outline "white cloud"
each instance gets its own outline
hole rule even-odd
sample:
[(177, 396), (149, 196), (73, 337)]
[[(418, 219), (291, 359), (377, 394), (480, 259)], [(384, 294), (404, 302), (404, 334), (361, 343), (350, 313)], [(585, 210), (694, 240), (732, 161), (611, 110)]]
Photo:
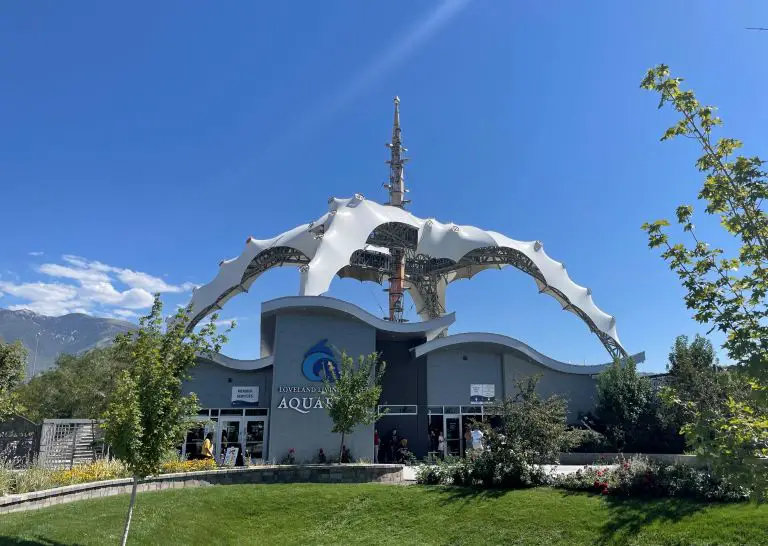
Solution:
[(69, 267), (57, 264), (45, 263), (38, 268), (39, 272), (53, 277), (66, 278), (84, 281), (109, 282), (110, 278), (106, 273), (100, 271), (89, 269), (82, 269)]
[(7, 282), (0, 282), (0, 291), (19, 298), (36, 301), (64, 301), (74, 299), (77, 294), (77, 290), (74, 286), (58, 283), (41, 283), (43, 282), (18, 284)]
[(133, 310), (149, 308), (154, 300), (153, 293), (186, 293), (195, 286), (190, 283), (175, 285), (151, 274), (113, 266), (74, 255), (63, 255), (63, 263), (45, 263), (36, 268), (37, 272), (57, 280), (57, 282), (18, 282), (0, 281), (0, 296), (4, 294), (23, 300), (7, 307), (11, 309), (27, 309), (42, 314), (57, 316), (74, 312), (135, 319), (137, 315)]
[(160, 292), (163, 293), (177, 293), (190, 291), (195, 285), (191, 283), (185, 283), (181, 285), (172, 285), (167, 283), (162, 279), (145, 273), (133, 271), (129, 269), (116, 270), (118, 279), (125, 284), (132, 287), (143, 289), (149, 292), (154, 293)]
[(78, 292), (83, 299), (97, 303), (113, 306), (117, 306), (132, 309), (138, 309), (150, 307), (154, 300), (152, 294), (143, 289), (133, 288), (121, 292), (114, 287), (110, 282), (98, 282), (82, 281), (81, 286)]
[(44, 255), (44, 252), (40, 251), (32, 251), (28, 252), (29, 257), (30, 256), (37, 257)]

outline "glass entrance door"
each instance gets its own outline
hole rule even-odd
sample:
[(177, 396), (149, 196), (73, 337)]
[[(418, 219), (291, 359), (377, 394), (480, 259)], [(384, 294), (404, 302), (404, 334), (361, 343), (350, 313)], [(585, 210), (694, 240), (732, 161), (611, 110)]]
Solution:
[(263, 461), (266, 451), (265, 439), (266, 437), (266, 419), (261, 417), (257, 418), (253, 418), (245, 417), (245, 433), (243, 447), (243, 453), (245, 458), (249, 458), (252, 463)]
[(218, 457), (218, 462), (223, 464), (227, 449), (230, 447), (238, 447), (242, 453), (241, 423), (242, 419), (240, 418), (230, 420), (226, 419), (221, 420)]
[(445, 446), (445, 455), (459, 457), (461, 456), (461, 438), (460, 415), (444, 415), (444, 422)]

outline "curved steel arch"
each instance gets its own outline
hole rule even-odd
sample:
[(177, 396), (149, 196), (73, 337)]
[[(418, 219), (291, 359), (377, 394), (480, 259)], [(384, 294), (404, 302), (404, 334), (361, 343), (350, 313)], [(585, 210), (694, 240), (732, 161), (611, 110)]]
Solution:
[(190, 331), (206, 316), (215, 309), (219, 309), (229, 299), (239, 293), (247, 292), (251, 284), (263, 273), (269, 269), (286, 265), (293, 265), (301, 267), (309, 263), (310, 259), (298, 249), (286, 246), (275, 246), (259, 252), (247, 265), (239, 283), (232, 286), (222, 291), (212, 304), (207, 306), (191, 317), (188, 327)]
[(445, 289), (450, 282), (472, 276), (481, 270), (512, 266), (532, 276), (540, 291), (557, 299), (565, 309), (580, 317), (597, 336), (612, 356), (622, 356), (626, 354), (618, 339), (614, 318), (598, 308), (592, 300), (590, 290), (574, 283), (567, 274), (565, 266), (546, 255), (540, 242), (517, 241), (498, 233), (477, 228), (419, 218), (399, 208), (378, 204), (356, 195), (350, 199), (330, 199), (328, 212), (313, 222), (301, 225), (269, 240), (248, 239), (244, 252), (237, 258), (222, 262), (218, 274), (212, 281), (193, 292), (192, 306), (193, 324), (237, 293), (244, 291), (266, 269), (283, 265), (296, 265), (301, 267), (300, 295), (317, 296), (326, 293), (334, 276), (349, 277), (381, 283), (392, 275), (394, 258), (405, 259), (405, 285), (409, 288), (420, 315), (427, 318), (445, 314)]
[[(479, 248), (467, 253), (457, 262), (427, 271), (422, 279), (412, 281), (414, 288), (419, 292), (425, 303), (420, 313), (429, 318), (433, 318), (445, 312), (445, 303), (436, 294), (436, 286), (439, 282), (439, 278), (447, 279), (449, 275), (465, 270), (467, 274), (446, 280), (447, 284), (459, 278), (469, 278), (483, 270), (511, 266), (533, 277), (539, 288), (539, 292), (551, 295), (563, 305), (563, 310), (569, 311), (577, 315), (598, 338), (613, 358), (623, 358), (629, 355), (617, 340), (601, 331), (590, 317), (580, 308), (572, 303), (563, 292), (548, 284), (546, 278), (530, 257), (519, 250), (508, 247), (497, 246)], [(473, 273), (472, 267), (477, 268)]]

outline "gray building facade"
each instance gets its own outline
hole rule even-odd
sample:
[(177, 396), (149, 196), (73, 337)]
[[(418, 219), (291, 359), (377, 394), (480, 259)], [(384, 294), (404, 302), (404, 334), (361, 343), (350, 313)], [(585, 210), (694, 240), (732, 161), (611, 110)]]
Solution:
[[(182, 450), (189, 456), (196, 456), (205, 431), (214, 430), (216, 450), (223, 457), (228, 447), (237, 447), (242, 458), (279, 462), (291, 456), (298, 462), (316, 461), (321, 448), (328, 458), (339, 456), (340, 435), (331, 432), (332, 424), (325, 408), (326, 398), (319, 370), (339, 362), (341, 351), (354, 358), (377, 351), (386, 364), (380, 407), (385, 414), (375, 425), (358, 427), (344, 442), (354, 458), (385, 461), (396, 459), (403, 440), (407, 440), (407, 448), (419, 458), (440, 452), (459, 456), (463, 451), (463, 430), (472, 421), (492, 417), (488, 410), (494, 401), (514, 394), (517, 380), (534, 375), (540, 376), (538, 388), (542, 395), (558, 393), (568, 398), (568, 419), (575, 423), (579, 414), (593, 410), (596, 394), (595, 377), (605, 366), (579, 366), (556, 361), (511, 338), (490, 333), (468, 333), (446, 336), (445, 332), (455, 319), (453, 314), (420, 323), (394, 323), (378, 318), (348, 302), (320, 296), (297, 296), (267, 301), (262, 306), (261, 335), (261, 359), (237, 360), (218, 355), (201, 359), (183, 390), (196, 393), (202, 406), (200, 430), (188, 437)], [(380, 438), (378, 451), (374, 446), (374, 436)], [(634, 356), (642, 362), (644, 354)], [(446, 442), (437, 443), (441, 435)]]

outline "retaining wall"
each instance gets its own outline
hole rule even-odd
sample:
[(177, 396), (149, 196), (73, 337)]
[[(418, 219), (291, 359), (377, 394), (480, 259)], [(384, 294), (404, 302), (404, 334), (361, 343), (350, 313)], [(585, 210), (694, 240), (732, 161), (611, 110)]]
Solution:
[[(145, 479), (138, 484), (138, 492), (216, 485), (284, 483), (378, 483), (398, 484), (404, 482), (403, 465), (282, 465), (276, 466), (218, 469), (216, 470), (162, 475)], [(132, 486), (132, 478), (103, 481), (79, 484), (52, 489), (0, 497), (0, 514), (11, 512), (30, 510), (81, 500), (130, 493)]]

